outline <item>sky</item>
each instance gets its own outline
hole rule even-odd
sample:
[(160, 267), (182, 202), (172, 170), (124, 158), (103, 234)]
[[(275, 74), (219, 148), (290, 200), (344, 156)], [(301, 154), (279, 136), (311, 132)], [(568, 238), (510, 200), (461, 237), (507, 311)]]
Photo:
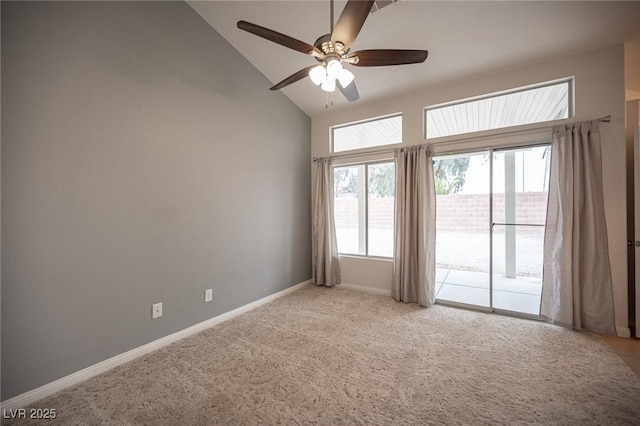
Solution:
[[(546, 191), (548, 186), (548, 165), (549, 153), (545, 153), (546, 147), (534, 147), (515, 151), (516, 181), (516, 192), (537, 192)], [(470, 160), (465, 180), (465, 184), (459, 193), (466, 194), (484, 194), (489, 193), (490, 180), (489, 175), (490, 165), (487, 151), (476, 154), (469, 154)], [(493, 176), (494, 193), (504, 193), (505, 177), (505, 151), (494, 152)]]

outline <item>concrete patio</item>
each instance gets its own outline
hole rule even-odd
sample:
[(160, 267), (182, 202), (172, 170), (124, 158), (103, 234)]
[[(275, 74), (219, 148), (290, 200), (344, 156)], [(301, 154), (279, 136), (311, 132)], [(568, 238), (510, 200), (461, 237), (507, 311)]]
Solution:
[[(485, 272), (480, 272), (440, 268), (436, 268), (436, 300), (447, 301), (478, 306), (489, 307), (490, 302), (489, 279), (489, 274)], [(541, 287), (541, 278), (518, 276), (514, 278), (508, 278), (501, 274), (494, 274), (493, 281), (493, 308), (539, 316)]]
[[(457, 232), (438, 229), (436, 236), (436, 299), (440, 300), (485, 307), (490, 307), (489, 274), (489, 257), (490, 247), (489, 232)], [(494, 263), (493, 274), (493, 308), (539, 316), (542, 279), (542, 259), (544, 228), (535, 228), (517, 234), (515, 248), (515, 278), (507, 278), (505, 272), (505, 250), (504, 233), (494, 233), (493, 259)]]

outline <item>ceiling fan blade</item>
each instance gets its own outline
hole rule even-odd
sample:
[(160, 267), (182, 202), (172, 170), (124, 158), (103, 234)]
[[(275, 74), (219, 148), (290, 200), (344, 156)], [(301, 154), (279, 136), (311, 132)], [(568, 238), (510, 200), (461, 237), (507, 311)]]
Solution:
[(286, 35), (246, 21), (240, 20), (237, 24), (238, 28), (273, 42), (297, 51), (320, 58), (324, 57), (323, 53), (315, 47), (309, 44)]
[(355, 81), (353, 81), (345, 88), (344, 88), (339, 84), (337, 84), (337, 86), (340, 91), (349, 102), (351, 102), (355, 101), (359, 99), (359, 94), (356, 86)]
[(421, 63), (425, 61), (428, 55), (428, 51), (424, 50), (410, 50), (388, 49), (375, 49), (373, 50), (363, 50), (355, 52), (349, 55), (349, 58), (353, 58), (358, 57), (358, 60), (353, 62), (349, 61), (352, 65), (357, 66), (371, 67), (376, 66), (401, 65), (406, 64)]
[(300, 80), (306, 77), (308, 77), (309, 71), (317, 65), (313, 65), (302, 69), (288, 77), (283, 80), (270, 88), (270, 90), (278, 90), (282, 88)]
[(331, 36), (331, 40), (334, 45), (337, 42), (343, 43), (345, 51), (353, 44), (370, 12), (373, 4), (375, 0), (349, 0), (345, 6), (334, 28)]

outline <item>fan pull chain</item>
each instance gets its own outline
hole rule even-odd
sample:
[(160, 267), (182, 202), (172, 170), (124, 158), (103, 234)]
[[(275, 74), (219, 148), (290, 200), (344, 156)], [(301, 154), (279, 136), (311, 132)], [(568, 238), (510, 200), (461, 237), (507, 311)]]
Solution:
[[(334, 104), (334, 92), (329, 92), (325, 92), (325, 109), (327, 109), (329, 105), (329, 102), (332, 107)], [(330, 93), (330, 97), (329, 98), (329, 93)]]

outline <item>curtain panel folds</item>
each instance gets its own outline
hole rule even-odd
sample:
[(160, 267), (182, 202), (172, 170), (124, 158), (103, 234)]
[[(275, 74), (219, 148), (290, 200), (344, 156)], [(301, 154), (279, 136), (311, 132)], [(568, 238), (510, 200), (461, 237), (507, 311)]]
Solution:
[(333, 205), (333, 195), (332, 172), (329, 158), (319, 158), (317, 162), (317, 170), (312, 210), (312, 279), (314, 284), (330, 287), (341, 283)]
[(584, 122), (568, 126), (553, 127), (549, 195), (544, 245), (543, 284), (541, 302), (541, 316), (552, 322), (577, 329), (583, 329), (606, 334), (615, 334), (615, 326), (612, 283), (605, 216), (602, 176), (601, 145), (599, 122)]
[(436, 200), (432, 158), (428, 148), (420, 146), (395, 150), (396, 172), (394, 261), (393, 265), (392, 296), (396, 301), (415, 302), (424, 307), (429, 307), (435, 303), (435, 243), (436, 221)]

